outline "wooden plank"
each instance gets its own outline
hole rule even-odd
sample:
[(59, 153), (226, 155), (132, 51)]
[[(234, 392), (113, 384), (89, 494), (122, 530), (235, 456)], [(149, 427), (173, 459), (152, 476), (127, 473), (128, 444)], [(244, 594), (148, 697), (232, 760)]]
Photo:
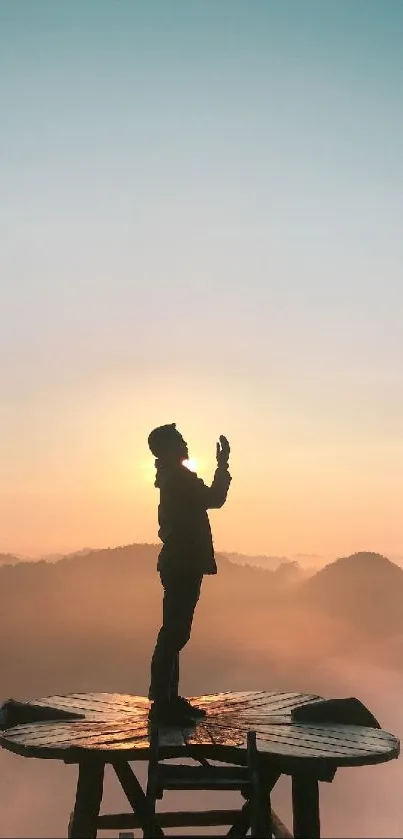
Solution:
[(141, 820), (144, 836), (155, 837), (160, 837), (164, 835), (155, 817), (153, 810), (150, 806), (138, 780), (128, 763), (125, 761), (117, 761), (112, 764), (124, 792), (133, 810)]
[(234, 703), (227, 708), (227, 713), (247, 717), (262, 713), (266, 716), (279, 714), (291, 716), (291, 711), (303, 704), (304, 705), (317, 701), (317, 697), (310, 695), (287, 694), (272, 696), (262, 695), (253, 701), (240, 704)]
[(247, 737), (247, 748), (248, 766), (247, 771), (250, 781), (250, 795), (249, 793), (250, 807), (251, 837), (272, 837), (271, 820), (271, 810), (270, 791), (264, 777), (263, 770), (257, 748), (256, 731), (249, 731)]
[(103, 721), (91, 722), (86, 721), (74, 723), (31, 723), (13, 728), (12, 737), (16, 742), (21, 741), (33, 743), (44, 744), (51, 741), (61, 743), (67, 741), (74, 743), (104, 740), (112, 742), (117, 739), (121, 738), (125, 741), (128, 737), (144, 739), (148, 737), (148, 727), (143, 723), (133, 723), (129, 721), (125, 723), (112, 721), (112, 722)]
[(148, 731), (145, 725), (134, 726), (130, 725), (123, 726), (121, 722), (113, 726), (104, 722), (86, 723), (82, 724), (78, 723), (64, 724), (37, 724), (26, 727), (19, 726), (17, 730), (13, 730), (13, 739), (16, 743), (20, 742), (32, 747), (37, 746), (64, 747), (71, 746), (90, 749), (119, 748), (127, 746), (128, 741), (131, 746), (136, 746), (139, 741), (145, 742), (148, 747)]
[[(390, 734), (381, 730), (361, 727), (292, 723), (288, 710), (301, 702), (307, 703), (309, 695), (303, 694), (264, 692), (245, 692), (241, 694), (230, 693), (204, 697), (220, 714), (211, 709), (205, 719), (186, 728), (171, 728), (161, 729), (162, 744), (172, 757), (176, 748), (178, 756), (186, 745), (203, 758), (244, 764), (246, 757), (246, 736), (248, 729), (256, 730), (259, 750), (271, 760), (280, 759), (284, 771), (289, 773), (295, 770), (299, 761), (310, 767), (316, 762), (318, 775), (341, 766), (356, 766), (380, 763), (398, 757), (400, 742)], [(84, 721), (45, 723), (37, 723), (6, 730), (0, 737), (0, 742), (4, 748), (26, 756), (62, 759), (66, 762), (78, 761), (83, 750), (105, 754), (110, 762), (115, 754), (124, 754), (133, 759), (147, 759), (149, 746), (148, 700), (144, 697), (109, 694), (73, 694), (67, 697), (50, 697), (35, 702), (54, 706), (58, 702), (63, 709), (89, 714)], [(273, 713), (286, 712), (280, 725)]]
[(247, 834), (250, 827), (250, 813), (251, 809), (249, 801), (246, 801), (241, 810), (239, 811), (236, 819), (226, 835), (229, 837), (245, 837)]
[(183, 730), (179, 727), (174, 727), (162, 726), (158, 726), (159, 743), (161, 748), (170, 748), (175, 747), (179, 748), (184, 747), (186, 742)]
[(182, 765), (169, 765), (159, 764), (158, 771), (158, 779), (159, 783), (163, 789), (191, 789), (195, 790), (199, 789), (222, 790), (239, 790), (240, 788), (249, 786), (249, 778), (247, 769), (240, 767), (218, 767), (212, 766), (206, 767), (202, 766)]
[(293, 831), (295, 839), (320, 839), (319, 791), (318, 782), (316, 778), (306, 773), (298, 773), (292, 777), (293, 824)]
[(283, 738), (294, 738), (301, 741), (305, 738), (311, 743), (318, 742), (337, 746), (344, 744), (353, 747), (363, 744), (369, 747), (376, 744), (377, 748), (382, 742), (389, 744), (391, 735), (387, 732), (379, 729), (369, 728), (362, 726), (349, 726), (326, 723), (319, 724), (301, 723), (293, 723), (287, 726), (279, 726), (267, 723), (259, 728), (259, 734), (263, 738), (265, 734), (270, 737), (276, 734)]
[[(224, 810), (192, 811), (177, 811), (157, 813), (156, 817), (159, 824), (162, 828), (187, 827), (195, 827), (232, 825), (239, 815), (239, 810)], [(109, 830), (132, 829), (142, 827), (139, 818), (133, 814), (107, 814), (99, 816), (97, 824), (99, 830)]]
[(80, 763), (75, 805), (69, 831), (69, 835), (70, 839), (96, 839), (97, 833), (97, 820), (99, 813), (103, 791), (104, 769), (104, 763), (93, 758), (84, 760)]
[(246, 750), (246, 732), (239, 731), (235, 728), (225, 727), (218, 727), (210, 724), (208, 725), (200, 725), (196, 731), (192, 734), (187, 734), (187, 743), (193, 748), (199, 745), (212, 746), (213, 750), (222, 746), (237, 748)]
[(274, 839), (294, 839), (293, 835), (284, 824), (277, 814), (272, 810), (271, 814), (272, 824), (272, 831)]
[(318, 753), (326, 757), (334, 755), (359, 758), (375, 752), (381, 755), (383, 751), (389, 752), (394, 739), (391, 735), (385, 736), (385, 732), (378, 739), (373, 736), (374, 729), (362, 729), (350, 727), (348, 731), (343, 732), (345, 737), (333, 736), (338, 733), (325, 724), (321, 729), (317, 728), (313, 730), (307, 725), (286, 727), (272, 727), (265, 736), (258, 733), (259, 749), (274, 752), (276, 746), (287, 746), (296, 754), (301, 750)]
[(201, 723), (191, 729), (183, 729), (183, 735), (187, 749), (187, 753), (191, 754), (193, 745), (201, 746), (205, 745), (211, 747), (214, 743), (210, 729), (210, 726)]
[(149, 704), (149, 700), (145, 697), (135, 695), (123, 694), (93, 693), (85, 694), (79, 694), (59, 695), (54, 695), (35, 701), (35, 703), (44, 707), (53, 707), (80, 712), (85, 714), (87, 718), (94, 718), (110, 716), (119, 718), (123, 716), (141, 714), (148, 710)]
[(84, 715), (72, 712), (72, 711), (49, 706), (44, 706), (38, 703), (21, 702), (11, 699), (2, 704), (1, 709), (3, 721), (2, 728), (8, 728), (15, 727), (22, 724), (38, 723), (42, 721), (52, 721), (75, 720), (84, 719)]
[(316, 701), (320, 698), (316, 695), (291, 693), (267, 692), (247, 692), (234, 694), (229, 692), (215, 695), (207, 695), (193, 698), (192, 702), (207, 710), (209, 716), (220, 717), (223, 713), (229, 718), (235, 716), (248, 718), (258, 714), (269, 715), (278, 715), (291, 717), (291, 711), (296, 707)]
[[(238, 820), (241, 810), (224, 810), (194, 811), (188, 811), (180, 812), (176, 811), (157, 813), (158, 822), (162, 828), (218, 826), (232, 825)], [(99, 816), (97, 822), (98, 830), (120, 830), (141, 828), (141, 822), (138, 816), (133, 813), (121, 814), (104, 814)], [(277, 839), (293, 839), (293, 835), (284, 824), (277, 814), (272, 810), (271, 816), (273, 836)]]

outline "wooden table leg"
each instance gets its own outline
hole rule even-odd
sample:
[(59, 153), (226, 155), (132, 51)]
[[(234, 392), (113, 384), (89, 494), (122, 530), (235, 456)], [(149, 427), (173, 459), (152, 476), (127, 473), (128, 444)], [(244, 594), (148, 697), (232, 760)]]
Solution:
[(240, 811), (234, 824), (231, 826), (226, 835), (228, 837), (233, 837), (239, 839), (239, 837), (246, 837), (249, 829), (251, 820), (251, 807), (250, 802), (251, 801), (247, 800)]
[(113, 763), (114, 769), (133, 811), (138, 817), (141, 823), (144, 837), (163, 837), (164, 833), (157, 820), (153, 809), (150, 805), (138, 780), (127, 761), (117, 761)]
[(259, 767), (258, 782), (253, 792), (252, 799), (248, 798), (240, 811), (236, 820), (226, 835), (230, 837), (245, 837), (251, 827), (251, 836), (266, 837), (270, 837), (272, 833), (271, 802), (271, 793), (281, 774), (277, 769), (272, 769), (269, 767)]
[(97, 833), (97, 820), (103, 795), (104, 761), (91, 758), (86, 758), (79, 763), (79, 770), (76, 797), (74, 809), (69, 832), (70, 839), (96, 839)]
[(272, 837), (271, 793), (280, 776), (280, 772), (267, 766), (261, 765), (258, 770), (254, 778), (252, 799), (251, 818), (251, 837)]
[(307, 773), (293, 775), (292, 781), (293, 823), (293, 832), (295, 839), (320, 839), (319, 791), (319, 786), (317, 778)]

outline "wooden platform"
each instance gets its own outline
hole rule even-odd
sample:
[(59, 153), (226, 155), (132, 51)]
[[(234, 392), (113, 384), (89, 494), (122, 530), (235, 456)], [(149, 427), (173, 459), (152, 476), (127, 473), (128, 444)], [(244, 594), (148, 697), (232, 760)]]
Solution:
[[(161, 743), (177, 756), (190, 752), (215, 760), (242, 761), (242, 752), (246, 746), (246, 734), (248, 730), (256, 730), (259, 751), (282, 759), (283, 771), (295, 769), (297, 762), (314, 762), (317, 768), (321, 764), (341, 766), (356, 766), (380, 763), (398, 756), (397, 739), (385, 731), (355, 726), (297, 724), (291, 721), (291, 709), (315, 700), (320, 697), (305, 694), (268, 692), (233, 693), (229, 692), (192, 698), (192, 702), (207, 711), (207, 717), (192, 727), (159, 728)], [(147, 760), (149, 745), (148, 699), (140, 696), (96, 693), (49, 697), (35, 701), (36, 705), (74, 712), (85, 715), (84, 721), (28, 723), (7, 731), (1, 739), (5, 748), (22, 755), (76, 762), (77, 756), (82, 756), (82, 749), (101, 753), (124, 752), (126, 759)]]
[[(294, 836), (319, 836), (319, 812), (318, 781), (331, 781), (338, 767), (377, 764), (396, 758), (399, 753), (399, 741), (391, 734), (379, 729), (345, 725), (295, 723), (290, 716), (293, 708), (318, 700), (317, 696), (297, 693), (261, 692), (229, 692), (191, 698), (193, 703), (206, 710), (208, 716), (190, 727), (160, 728), (159, 734), (165, 757), (191, 757), (242, 765), (246, 764), (246, 739), (248, 730), (256, 731), (258, 749), (268, 770), (293, 776)], [(148, 714), (150, 703), (145, 697), (117, 694), (96, 693), (49, 697), (35, 701), (36, 706), (72, 712), (84, 717), (71, 721), (27, 722), (4, 731), (0, 738), (3, 748), (23, 756), (58, 760), (79, 764), (80, 770), (73, 836), (96, 836), (95, 824), (112, 817), (98, 816), (102, 795), (103, 773), (106, 762), (112, 764), (140, 824), (147, 825), (147, 805), (143, 791), (129, 765), (129, 761), (148, 760), (150, 746)], [(92, 814), (84, 817), (80, 808), (89, 799), (95, 801)], [(307, 802), (314, 813), (314, 819), (307, 817)], [(160, 824), (158, 832), (150, 835), (163, 835)]]

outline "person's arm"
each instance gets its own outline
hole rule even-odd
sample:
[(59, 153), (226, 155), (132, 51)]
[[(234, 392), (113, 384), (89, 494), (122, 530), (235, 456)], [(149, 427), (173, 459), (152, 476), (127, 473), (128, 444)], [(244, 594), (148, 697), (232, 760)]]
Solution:
[(217, 509), (222, 507), (226, 500), (230, 484), (232, 479), (227, 465), (218, 465), (214, 475), (213, 481), (210, 487), (206, 486), (205, 485), (206, 509)]
[(230, 450), (229, 444), (225, 437), (221, 435), (219, 444), (217, 442), (216, 452), (217, 466), (211, 486), (206, 485), (203, 481), (195, 476), (192, 485), (189, 489), (192, 497), (206, 509), (217, 509), (222, 507), (226, 500), (230, 484), (232, 479), (228, 469), (228, 462)]

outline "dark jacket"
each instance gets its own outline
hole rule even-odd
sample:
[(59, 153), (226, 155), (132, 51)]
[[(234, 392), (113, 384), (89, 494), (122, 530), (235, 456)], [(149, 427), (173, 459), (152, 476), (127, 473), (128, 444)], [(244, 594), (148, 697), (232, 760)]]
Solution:
[(158, 509), (159, 535), (163, 545), (159, 555), (157, 569), (162, 572), (194, 572), (201, 575), (217, 573), (212, 536), (207, 509), (222, 507), (226, 499), (231, 479), (228, 469), (222, 466), (217, 467), (212, 484), (208, 486), (194, 473), (181, 464), (167, 464), (156, 460), (157, 474), (155, 484), (160, 490), (160, 501)]

